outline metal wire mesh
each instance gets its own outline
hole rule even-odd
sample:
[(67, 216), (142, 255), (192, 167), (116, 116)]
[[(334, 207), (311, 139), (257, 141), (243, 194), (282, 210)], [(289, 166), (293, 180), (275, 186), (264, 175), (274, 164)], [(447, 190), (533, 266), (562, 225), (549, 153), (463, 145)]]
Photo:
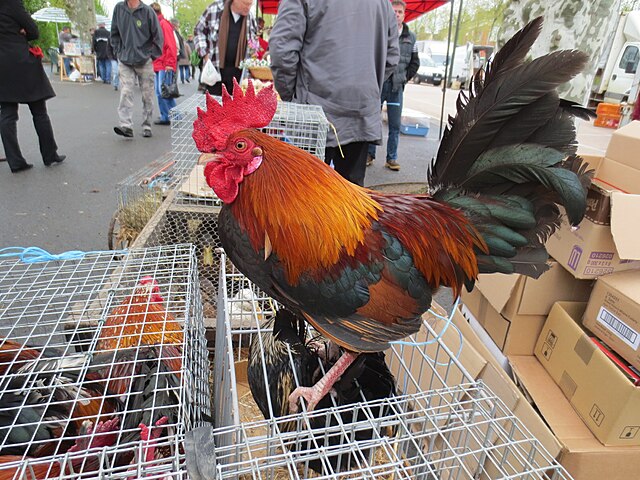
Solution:
[[(171, 124), (173, 152), (176, 163), (176, 173), (184, 178), (184, 183), (178, 187), (179, 195), (176, 196), (176, 201), (190, 204), (219, 205), (219, 201), (209, 187), (205, 184), (201, 166), (197, 166), (197, 161), (201, 154), (197, 149), (192, 138), (193, 123), (197, 117), (197, 107), (205, 109), (205, 95), (197, 93), (181, 102), (176, 108), (171, 110)], [(324, 159), (326, 140), (329, 125), (321, 107), (313, 105), (302, 105), (279, 101), (277, 110), (270, 124), (261, 130), (264, 132), (311, 153), (319, 158)]]
[[(133, 250), (123, 256), (108, 252), (89, 253), (83, 259), (31, 264), (0, 262), (0, 426), (0, 477), (5, 478), (169, 478), (185, 478), (183, 447), (176, 437), (201, 424), (210, 411), (209, 369), (193, 246), (176, 245), (168, 247)], [(151, 428), (151, 437), (145, 438), (140, 423)]]
[[(272, 332), (262, 326), (275, 312), (278, 306), (222, 257), (214, 372), (215, 450), (216, 478), (338, 478), (421, 478), (425, 479), (526, 478), (531, 479), (570, 478), (496, 395), (474, 380), (458, 360), (456, 354), (439, 339), (443, 321), (435, 317), (425, 320), (423, 329), (405, 343), (394, 344), (385, 354), (385, 361), (396, 382), (396, 394), (368, 401), (361, 392), (362, 399), (354, 404), (338, 405), (332, 397), (332, 406), (309, 413), (305, 409), (299, 414), (277, 418), (269, 405), (271, 420), (264, 420), (251, 395), (240, 379), (242, 366), (251, 342)], [(264, 342), (255, 342), (260, 346), (261, 362), (265, 362)]]
[(116, 185), (116, 190), (118, 205), (117, 215), (118, 227), (110, 234), (114, 236), (112, 246), (127, 246), (132, 243), (160, 206), (168, 191), (175, 188), (181, 178), (175, 175), (174, 168), (175, 162), (171, 153), (166, 153), (136, 172), (127, 177)]
[(173, 194), (171, 194), (156, 214), (154, 219), (136, 241), (135, 247), (148, 247), (186, 243), (194, 244), (205, 319), (216, 319), (216, 299), (219, 276), (219, 262), (220, 258), (215, 250), (221, 246), (217, 229), (217, 220), (220, 207), (195, 205), (190, 206), (173, 203)]

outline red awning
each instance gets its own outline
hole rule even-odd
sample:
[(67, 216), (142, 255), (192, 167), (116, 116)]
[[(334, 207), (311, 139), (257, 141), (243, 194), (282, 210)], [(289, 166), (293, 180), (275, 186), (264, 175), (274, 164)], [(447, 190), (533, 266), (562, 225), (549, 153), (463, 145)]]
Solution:
[[(406, 9), (405, 22), (408, 22), (448, 2), (448, 0), (405, 0), (407, 6)], [(258, 0), (259, 7), (264, 14), (276, 14), (278, 9), (279, 0)]]

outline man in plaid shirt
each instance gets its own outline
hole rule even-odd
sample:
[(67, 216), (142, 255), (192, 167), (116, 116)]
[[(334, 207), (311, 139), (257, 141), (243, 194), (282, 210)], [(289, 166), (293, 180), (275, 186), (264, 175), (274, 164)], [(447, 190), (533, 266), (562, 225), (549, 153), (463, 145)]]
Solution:
[(238, 63), (248, 56), (247, 46), (250, 40), (255, 39), (257, 35), (257, 25), (255, 17), (251, 9), (254, 0), (216, 0), (209, 5), (200, 18), (194, 30), (194, 41), (196, 50), (204, 65), (208, 58), (220, 72), (222, 80), (212, 86), (206, 86), (208, 91), (213, 95), (221, 95), (223, 83), (229, 92), (233, 90), (233, 77), (239, 81), (242, 73)]

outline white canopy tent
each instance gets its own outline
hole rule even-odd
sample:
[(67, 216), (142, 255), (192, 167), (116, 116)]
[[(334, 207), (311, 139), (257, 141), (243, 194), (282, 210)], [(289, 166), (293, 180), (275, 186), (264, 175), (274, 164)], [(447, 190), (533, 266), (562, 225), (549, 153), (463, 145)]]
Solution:
[[(55, 7), (46, 7), (35, 12), (32, 16), (33, 20), (50, 23), (55, 23), (56, 27), (56, 31), (58, 34), (58, 23), (70, 23), (71, 21), (63, 9)], [(107, 29), (110, 30), (111, 26), (111, 20), (109, 17), (101, 15), (96, 15), (96, 24), (104, 23)]]

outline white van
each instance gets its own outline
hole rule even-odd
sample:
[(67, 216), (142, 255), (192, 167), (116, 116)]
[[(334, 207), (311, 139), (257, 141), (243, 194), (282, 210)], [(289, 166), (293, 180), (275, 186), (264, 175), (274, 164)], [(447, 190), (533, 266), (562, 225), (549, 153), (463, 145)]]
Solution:
[(420, 65), (416, 74), (413, 78), (413, 82), (417, 84), (424, 82), (439, 86), (442, 82), (445, 72), (444, 66), (442, 64), (438, 65), (427, 53), (419, 53)]

